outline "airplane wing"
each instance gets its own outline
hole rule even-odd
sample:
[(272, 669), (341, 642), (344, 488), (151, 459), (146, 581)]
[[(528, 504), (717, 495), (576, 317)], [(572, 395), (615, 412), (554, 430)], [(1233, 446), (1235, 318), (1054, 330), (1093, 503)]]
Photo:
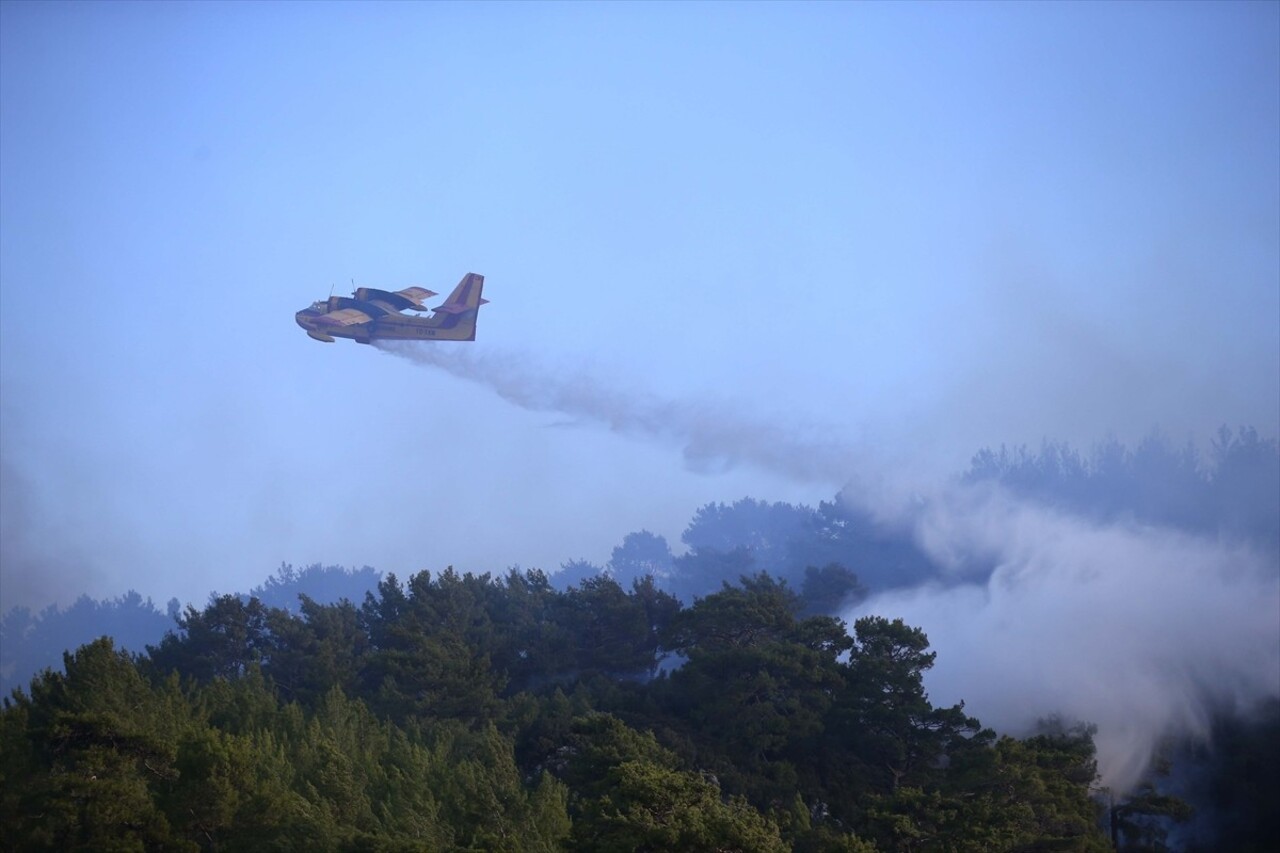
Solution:
[(372, 318), (367, 314), (356, 309), (347, 308), (321, 315), (314, 320), (317, 325), (333, 325), (345, 327), (358, 324), (371, 322)]
[(363, 303), (369, 303), (388, 312), (398, 312), (407, 309), (418, 311), (428, 310), (422, 303), (428, 298), (438, 294), (423, 287), (412, 286), (396, 292), (391, 292), (369, 287), (360, 287), (353, 294), (355, 301)]
[(395, 292), (416, 305), (416, 310), (426, 310), (426, 306), (422, 305), (425, 300), (438, 294), (423, 287), (412, 286)]

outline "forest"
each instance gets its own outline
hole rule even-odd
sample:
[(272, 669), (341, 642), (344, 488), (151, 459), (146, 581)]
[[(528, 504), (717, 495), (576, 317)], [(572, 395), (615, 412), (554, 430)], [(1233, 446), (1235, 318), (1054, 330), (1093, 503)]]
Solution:
[[(135, 593), (105, 603), (83, 598), (67, 610), (9, 611), (0, 623), (0, 669), (10, 691), (0, 712), (0, 846), (15, 850), (442, 850), (793, 851), (1272, 850), (1280, 836), (1280, 701), (1247, 718), (1224, 712), (1209, 744), (1171, 743), (1133, 791), (1108, 791), (1099, 782), (1090, 721), (1048, 718), (1022, 738), (998, 734), (957, 706), (934, 706), (923, 683), (936, 658), (923, 629), (875, 615), (841, 618), (869, 592), (938, 578), (939, 569), (906, 531), (884, 525), (839, 499), (811, 508), (747, 499), (700, 508), (682, 536), (683, 555), (648, 530), (628, 534), (604, 567), (571, 560), (556, 574), (512, 568), (500, 573), (420, 572), (404, 579), (371, 570), (285, 566), (251, 593), (214, 595), (203, 608), (170, 602), (165, 613)], [(1209, 464), (1156, 440), (1133, 451), (1108, 443), (1086, 457), (1063, 446), (981, 452), (962, 480), (996, 483), (1031, 499), (1237, 538), (1264, 552), (1276, 547), (1277, 447), (1243, 430), (1220, 435)], [(61, 643), (62, 667), (39, 656)]]

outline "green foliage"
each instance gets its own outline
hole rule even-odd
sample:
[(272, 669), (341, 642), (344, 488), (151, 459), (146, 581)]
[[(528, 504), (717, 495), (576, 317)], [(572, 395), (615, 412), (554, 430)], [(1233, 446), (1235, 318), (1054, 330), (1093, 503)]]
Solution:
[(664, 644), (670, 648), (692, 654), (717, 652), (726, 648), (746, 647), (763, 640), (781, 638), (795, 625), (799, 599), (786, 585), (761, 572), (753, 577), (743, 576), (739, 587), (725, 583), (720, 593), (698, 600), (693, 607), (679, 613), (671, 622)]
[(246, 602), (233, 595), (215, 597), (203, 612), (189, 605), (184, 614), (177, 620), (181, 635), (167, 634), (158, 647), (148, 647), (151, 663), (161, 675), (177, 669), (187, 676), (207, 681), (215, 677), (234, 677), (243, 673), (250, 665), (261, 661), (268, 636), (268, 609), (256, 598)]
[(300, 595), (300, 616), (295, 616), (283, 610), (270, 610), (267, 617), (268, 635), (264, 644), (273, 681), (285, 696), (309, 706), (314, 704), (335, 685), (349, 692), (356, 689), (360, 666), (370, 649), (369, 639), (360, 621), (359, 609), (345, 601), (324, 607), (305, 595)]
[(449, 723), (434, 732), (432, 773), (428, 783), (440, 800), (442, 822), (452, 829), (454, 849), (488, 851), (553, 850), (567, 833), (568, 821), (566, 810), (567, 792), (560, 783), (543, 775), (532, 789), (523, 782), (514, 760), (511, 743), (491, 725), (475, 733)]
[(801, 592), (804, 615), (838, 614), (866, 596), (867, 592), (859, 580), (856, 574), (838, 563), (830, 563), (820, 569), (813, 566), (806, 567)]
[(556, 624), (570, 629), (565, 635), (573, 637), (572, 649), (576, 658), (572, 671), (576, 674), (604, 674), (621, 675), (650, 672), (655, 658), (657, 640), (643, 602), (634, 595), (628, 595), (616, 581), (606, 576), (587, 579), (561, 596), (552, 618)]
[(623, 584), (630, 584), (645, 577), (664, 577), (670, 574), (673, 564), (673, 556), (665, 538), (645, 530), (626, 534), (621, 545), (613, 549), (609, 563), (609, 569), (614, 579)]
[(743, 851), (786, 851), (776, 826), (739, 797), (722, 801), (718, 787), (695, 773), (678, 771), (642, 760), (627, 760), (608, 770), (603, 781), (605, 791), (599, 797), (585, 801), (573, 826), (572, 849), (598, 851)]
[(824, 730), (826, 717), (842, 684), (838, 655), (850, 646), (839, 622), (825, 617), (799, 621), (795, 615), (799, 600), (785, 585), (764, 575), (743, 579), (743, 585), (703, 599), (672, 621), (670, 643), (685, 652), (689, 661), (671, 677), (660, 693), (669, 711), (685, 721), (697, 739), (718, 758), (709, 764), (730, 789), (749, 795), (757, 802), (766, 803), (793, 792), (801, 776), (806, 775)]
[(175, 763), (181, 704), (171, 685), (156, 691), (144, 681), (127, 655), (117, 651), (106, 637), (65, 656), (65, 674), (48, 672), (33, 682), (31, 700), (20, 699), (15, 709), (5, 708), (4, 716), (15, 715), (16, 719), (5, 723), (3, 753), (15, 752), (13, 764), (5, 758), (5, 783), (21, 785), (21, 790), (5, 797), (6, 825), (16, 827), (16, 848), (61, 847), (138, 850), (172, 841), (169, 822), (154, 800), (153, 789), (176, 779)]
[[(760, 573), (682, 607), (646, 574), (626, 589), (602, 574), (560, 593), (538, 572), (478, 576), (448, 572), (384, 579), (359, 608), (345, 601), (327, 606), (302, 596), (297, 613), (226, 595), (181, 616), (179, 629), (137, 662), (102, 639), (67, 657), (65, 674), (46, 673), (0, 710), (0, 818), (12, 849), (317, 850), (455, 851), (666, 850), (808, 851), (1105, 849), (1089, 791), (1095, 777), (1089, 731), (1056, 729), (1026, 740), (998, 739), (957, 708), (934, 708), (923, 690), (923, 674), (935, 659), (923, 633), (898, 621), (861, 618), (849, 637), (842, 622), (828, 616), (803, 616), (807, 604), (784, 582)], [(665, 654), (678, 655), (679, 668), (658, 672)]]
[(372, 645), (360, 673), (361, 689), (370, 695), (375, 709), (400, 721), (411, 716), (475, 721), (489, 717), (496, 709), (505, 678), (492, 668), (493, 624), (483, 605), (489, 577), (459, 576), (450, 568), (434, 583), (427, 571), (411, 577), (406, 593), (392, 574), (379, 585), (380, 598), (367, 597), (362, 616)]
[(567, 740), (566, 759), (558, 764), (557, 769), (563, 779), (578, 796), (598, 799), (609, 788), (608, 775), (610, 770), (628, 761), (639, 761), (667, 769), (676, 769), (678, 762), (675, 754), (659, 745), (653, 733), (635, 731), (612, 714), (590, 713), (574, 720)]
[(935, 657), (923, 632), (905, 625), (901, 620), (890, 621), (880, 617), (863, 617), (855, 623), (856, 644), (848, 657), (846, 677), (849, 688), (842, 694), (837, 713), (851, 732), (847, 746), (852, 748), (851, 760), (861, 768), (862, 782), (881, 794), (890, 794), (900, 786), (921, 786), (932, 779), (937, 764), (953, 745), (977, 730), (977, 721), (964, 717), (961, 708), (934, 709), (923, 689), (923, 672), (932, 666)]

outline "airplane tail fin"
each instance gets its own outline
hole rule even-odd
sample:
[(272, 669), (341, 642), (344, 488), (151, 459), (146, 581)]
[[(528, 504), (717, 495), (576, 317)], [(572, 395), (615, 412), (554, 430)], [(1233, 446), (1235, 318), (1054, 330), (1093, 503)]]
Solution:
[[(455, 339), (474, 340), (478, 308), (489, 301), (481, 296), (485, 277), (479, 274), (467, 273), (442, 305), (434, 308), (433, 320), (440, 320), (440, 327), (453, 330), (460, 335)], [(462, 336), (469, 332), (469, 336)]]
[(482, 292), (485, 276), (473, 273), (467, 273), (442, 305), (435, 308), (436, 312), (459, 315), (467, 311), (477, 310), (480, 305), (486, 304), (488, 300), (482, 298)]

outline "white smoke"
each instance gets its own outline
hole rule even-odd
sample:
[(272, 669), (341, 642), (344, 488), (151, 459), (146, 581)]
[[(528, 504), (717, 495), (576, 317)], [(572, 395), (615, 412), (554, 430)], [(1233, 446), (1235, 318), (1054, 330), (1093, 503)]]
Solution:
[(855, 447), (830, 437), (833, 431), (815, 429), (799, 424), (753, 419), (724, 400), (667, 400), (580, 372), (553, 371), (528, 355), (512, 352), (382, 341), (374, 343), (379, 349), (415, 363), (439, 368), (457, 377), (487, 386), (506, 401), (529, 411), (561, 413), (621, 433), (664, 442), (681, 448), (686, 465), (693, 471), (714, 472), (745, 464), (802, 483), (844, 485), (849, 471), (857, 467)]
[(1272, 560), (1246, 549), (1167, 529), (1120, 523), (1098, 524), (1015, 499), (1002, 489), (989, 487), (958, 488), (925, 502), (915, 524), (919, 541), (940, 563), (958, 570), (981, 561), (994, 568), (989, 577), (880, 594), (859, 605), (857, 614), (874, 613), (923, 627), (939, 656), (926, 681), (934, 703), (965, 701), (967, 710), (987, 725), (1011, 734), (1028, 734), (1039, 719), (1057, 715), (1097, 724), (1098, 766), (1104, 785), (1126, 791), (1141, 779), (1155, 750), (1166, 737), (1206, 738), (1212, 713), (1224, 709), (1245, 710), (1263, 697), (1280, 695), (1280, 576)]
[(1019, 500), (995, 486), (955, 487), (925, 497), (879, 454), (833, 438), (833, 432), (749, 417), (720, 401), (669, 401), (581, 373), (559, 371), (516, 353), (381, 343), (380, 349), (485, 386), (523, 409), (559, 413), (615, 431), (678, 446), (691, 467), (704, 471), (744, 463), (803, 482), (845, 485), (856, 475), (859, 485), (844, 491), (882, 520), (912, 524), (919, 542), (951, 575), (934, 585), (874, 596), (853, 612), (898, 617), (926, 632), (939, 658), (927, 681), (935, 704), (966, 700), (968, 711), (989, 726), (1010, 734), (1028, 734), (1040, 719), (1056, 715), (1096, 724), (1099, 767), (1104, 783), (1120, 791), (1137, 782), (1164, 737), (1206, 735), (1212, 710), (1244, 707), (1262, 697), (1280, 695), (1280, 573), (1272, 562), (1246, 549), (1168, 529), (1121, 523), (1100, 524)]

